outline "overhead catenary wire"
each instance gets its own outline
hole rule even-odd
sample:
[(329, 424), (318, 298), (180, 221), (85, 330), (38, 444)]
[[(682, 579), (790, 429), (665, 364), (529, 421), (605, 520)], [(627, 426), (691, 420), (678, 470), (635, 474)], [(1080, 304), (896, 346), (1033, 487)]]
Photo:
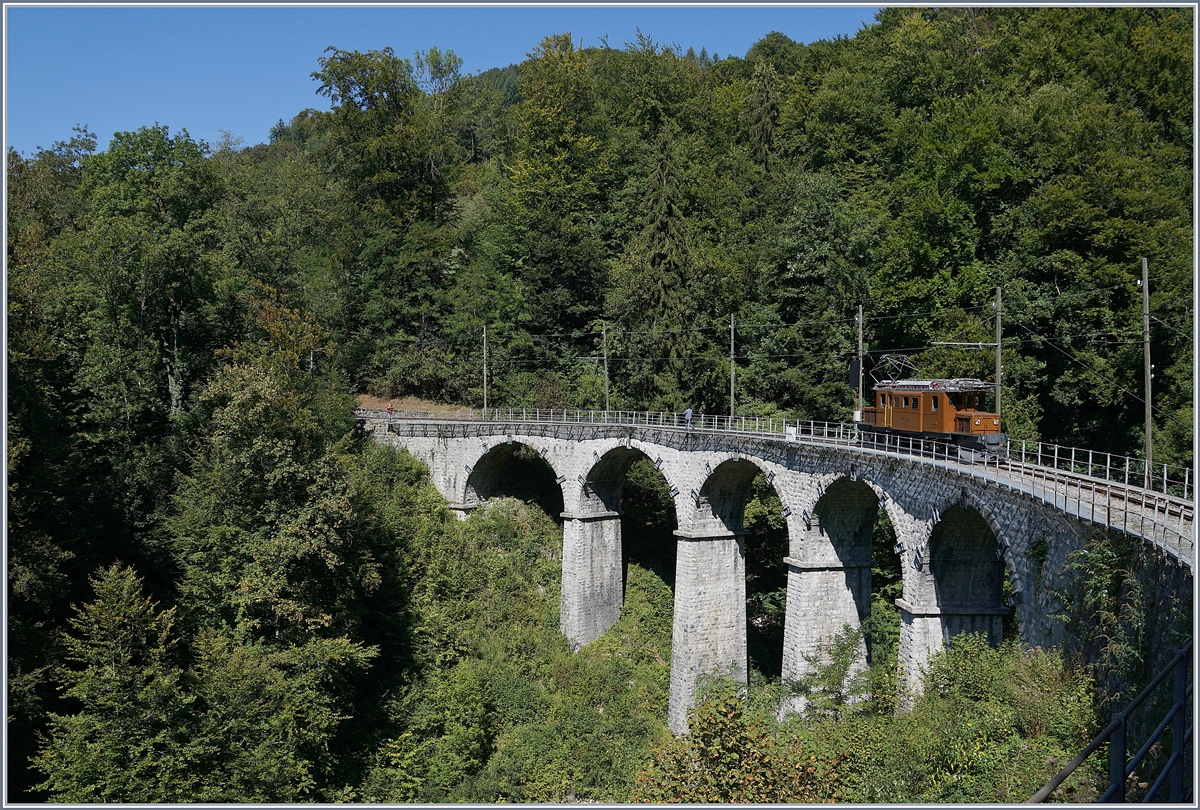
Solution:
[[(753, 354), (652, 356), (633, 356), (607, 355), (608, 362), (623, 363), (690, 362), (701, 361), (722, 365), (733, 360), (752, 361), (759, 360), (782, 360), (808, 357), (812, 355), (796, 353), (761, 354)], [(1032, 336), (1027, 339), (1004, 338), (1003, 345), (1010, 348), (1014, 345), (1048, 345), (1108, 383), (1115, 389), (1141, 403), (1146, 402), (1143, 398), (1121, 386), (1113, 380), (1059, 346), (1052, 340), (1017, 322), (1016, 325)], [(877, 349), (862, 352), (866, 355), (881, 355), (885, 354), (922, 351), (940, 347), (935, 344)], [(508, 357), (501, 361), (502, 366), (546, 367), (545, 359)], [(1101, 337), (1115, 336), (1111, 330), (1102, 330), (1094, 332), (1066, 335), (1061, 337), (1079, 337), (1094, 340)], [(1151, 405), (1152, 410), (1165, 419), (1187, 429), (1187, 425), (1159, 407)], [(602, 357), (579, 356), (573, 359), (600, 362)], [(1132, 344), (1138, 341), (1123, 341), (1112, 345)]]
[[(608, 361), (685, 361), (700, 360), (714, 362), (728, 362), (729, 356), (715, 354), (660, 356), (619, 355), (609, 353), (607, 357)], [(864, 355), (877, 355), (960, 347), (949, 347), (935, 343), (864, 350)], [(811, 354), (795, 352), (785, 353), (750, 352), (734, 355), (736, 361), (750, 361), (764, 359), (784, 359), (809, 358)], [(1031, 331), (1031, 338), (1004, 337), (1003, 346), (1010, 348), (1017, 346), (1040, 345), (1050, 340)], [(1057, 336), (1057, 340), (1067, 338), (1092, 340), (1103, 337), (1121, 337), (1108, 329)], [(547, 360), (539, 358), (525, 358), (509, 356), (498, 362), (536, 366), (546, 365)], [(601, 363), (605, 357), (601, 355), (578, 355), (571, 359)], [(1140, 344), (1140, 339), (1123, 342)]]
[(1149, 317), (1170, 331), (1187, 338), (1193, 338), (1192, 334), (1184, 332), (1172, 326), (1166, 321), (1153, 315)]
[[(1126, 390), (1056, 344), (1054, 340), (1084, 339), (1094, 344), (1100, 342), (1112, 346), (1135, 343), (1132, 331), (1127, 335), (1120, 329), (1102, 329), (1056, 336), (1053, 341), (1015, 320), (1015, 324), (1029, 334), (1029, 338), (1006, 337), (1003, 341), (1003, 347), (1049, 344), (1053, 348), (1139, 402), (1145, 402), (1142, 398)], [(739, 354), (734, 350), (729, 355), (695, 354), (669, 356), (606, 354), (608, 361), (618, 363), (698, 362), (721, 363), (730, 361), (783, 360), (812, 357), (804, 353), (764, 353), (754, 352)], [(523, 339), (542, 342), (556, 338), (573, 338), (599, 337), (603, 340), (642, 336), (663, 336), (675, 334), (709, 332), (728, 329), (730, 325), (723, 323), (714, 325), (652, 330), (612, 330), (603, 323), (600, 331), (582, 331), (565, 333), (523, 334)], [(862, 320), (876, 322), (936, 316), (944, 316), (988, 309), (988, 304), (971, 307), (958, 307), (913, 313), (867, 316)], [(817, 318), (785, 323), (743, 323), (738, 326), (743, 332), (773, 328), (779, 329), (816, 324), (826, 326), (857, 322), (857, 317), (837, 319)], [(1021, 305), (1088, 296), (1136, 284), (1136, 279), (1109, 286), (1063, 293), (1020, 301)], [(899, 347), (881, 348), (864, 351), (865, 355), (875, 356), (890, 353), (918, 352), (936, 348), (954, 348), (930, 344)], [(522, 358), (509, 356), (500, 361), (510, 367), (545, 367), (546, 359)], [(1183, 424), (1160, 409), (1155, 407), (1156, 412), (1178, 424)], [(1170, 329), (1163, 319), (1151, 315), (1154, 320)], [(597, 360), (601, 358), (576, 357), (577, 360)], [(1178, 316), (1170, 320), (1185, 319)], [(965, 332), (965, 327), (956, 334)]]

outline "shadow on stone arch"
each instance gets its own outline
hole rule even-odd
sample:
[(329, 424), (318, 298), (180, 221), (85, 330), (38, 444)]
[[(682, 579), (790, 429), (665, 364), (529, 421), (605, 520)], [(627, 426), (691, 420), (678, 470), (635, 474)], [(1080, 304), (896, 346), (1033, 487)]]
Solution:
[(846, 586), (852, 595), (860, 621), (865, 620), (871, 609), (872, 579), (870, 566), (873, 554), (873, 535), (879, 512), (879, 501), (874, 491), (864, 482), (840, 478), (831, 483), (814, 507), (816, 527), (820, 536), (826, 538), (836, 559), (843, 565), (868, 564), (865, 568), (846, 567), (843, 572)]
[(998, 646), (1002, 642), (1004, 618), (1007, 612), (1004, 605), (1005, 564), (997, 555), (998, 543), (995, 535), (984, 518), (973, 508), (956, 505), (947, 509), (933, 529), (928, 549), (928, 569), (936, 605), (944, 612), (941, 621), (944, 641), (962, 632), (980, 632), (986, 634), (991, 644)]
[(499, 497), (512, 497), (539, 506), (556, 524), (561, 525), (564, 505), (561, 487), (556, 483), (556, 474), (549, 464), (532, 448), (519, 442), (499, 444), (491, 448), (476, 464), (467, 481), (467, 497), (477, 502)]
[(787, 584), (788, 531), (778, 493), (756, 464), (744, 459), (730, 459), (719, 464), (708, 477), (701, 490), (701, 510), (711, 510), (711, 518), (728, 530), (738, 535), (743, 557), (745, 588), (746, 654), (748, 667), (766, 679), (778, 679), (782, 673)]

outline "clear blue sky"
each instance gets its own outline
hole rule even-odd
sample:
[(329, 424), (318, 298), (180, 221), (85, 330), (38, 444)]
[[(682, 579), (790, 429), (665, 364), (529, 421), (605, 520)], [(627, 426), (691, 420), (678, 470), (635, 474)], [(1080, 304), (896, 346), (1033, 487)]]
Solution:
[(224, 129), (252, 144), (267, 140), (270, 127), (279, 119), (289, 120), (304, 108), (328, 109), (310, 76), (326, 46), (363, 51), (391, 46), (401, 57), (434, 47), (455, 52), (464, 62), (464, 74), (520, 62), (548, 34), (569, 32), (586, 46), (598, 45), (603, 35), (614, 48), (634, 40), (638, 29), (655, 40), (713, 54), (743, 56), (753, 43), (775, 29), (802, 43), (853, 35), (874, 21), (876, 7), (640, 7), (421, 7), (205, 7), (9, 7), (5, 9), (6, 144), (27, 155), (71, 136), (74, 124), (87, 125), (105, 148), (114, 132), (160, 123), (213, 143)]

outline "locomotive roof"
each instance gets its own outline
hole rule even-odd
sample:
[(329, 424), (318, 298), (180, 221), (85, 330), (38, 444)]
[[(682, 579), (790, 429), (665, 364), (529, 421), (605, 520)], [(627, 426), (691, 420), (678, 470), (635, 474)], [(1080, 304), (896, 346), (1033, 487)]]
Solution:
[(883, 380), (874, 385), (874, 390), (893, 390), (946, 392), (951, 393), (985, 391), (991, 390), (994, 386), (981, 380), (973, 378), (955, 378), (953, 379), (921, 380)]

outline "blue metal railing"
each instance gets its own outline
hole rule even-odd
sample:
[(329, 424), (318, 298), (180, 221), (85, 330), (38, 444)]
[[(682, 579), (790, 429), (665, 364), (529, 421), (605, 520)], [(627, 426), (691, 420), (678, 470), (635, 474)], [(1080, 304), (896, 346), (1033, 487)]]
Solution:
[[(1112, 721), (1084, 750), (1062, 769), (1040, 790), (1029, 799), (1026, 803), (1042, 803), (1085, 761), (1107, 740), (1110, 746), (1109, 781), (1107, 788), (1097, 801), (1101, 803), (1125, 803), (1127, 781), (1167, 730), (1171, 729), (1171, 755), (1142, 800), (1145, 804), (1153, 801), (1170, 778), (1169, 801), (1173, 803), (1190, 802), (1194, 787), (1185, 783), (1190, 769), (1184, 770), (1191, 760), (1185, 755), (1193, 736), (1193, 726), (1187, 724), (1187, 705), (1193, 695), (1194, 677), (1188, 678), (1188, 665), (1192, 662), (1192, 645), (1191, 640), (1124, 710), (1113, 715)], [(1127, 730), (1130, 717), (1168, 676), (1173, 674), (1172, 706), (1132, 759), (1127, 759)]]

